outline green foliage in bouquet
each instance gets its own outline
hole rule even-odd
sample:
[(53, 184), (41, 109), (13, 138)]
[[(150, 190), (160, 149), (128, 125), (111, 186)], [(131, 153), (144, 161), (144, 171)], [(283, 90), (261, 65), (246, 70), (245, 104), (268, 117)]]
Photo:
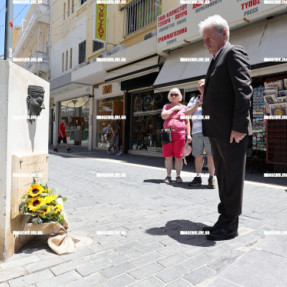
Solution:
[(62, 195), (57, 195), (57, 192), (55, 188), (51, 189), (48, 188), (47, 184), (40, 183), (36, 183), (34, 178), (33, 181), (27, 193), (22, 197), (23, 201), (20, 205), (20, 209), (24, 215), (27, 215), (33, 217), (32, 222), (38, 224), (51, 222), (55, 222), (59, 223), (63, 225), (64, 223), (64, 217), (62, 213), (61, 213), (63, 206), (57, 202), (57, 199), (60, 198), (64, 201), (66, 201), (66, 198), (61, 196)]

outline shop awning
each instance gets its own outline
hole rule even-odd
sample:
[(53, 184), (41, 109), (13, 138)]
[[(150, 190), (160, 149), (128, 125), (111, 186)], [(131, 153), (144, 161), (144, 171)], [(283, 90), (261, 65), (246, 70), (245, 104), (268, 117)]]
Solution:
[[(231, 32), (231, 37), (230, 43), (240, 45), (244, 47), (248, 53), (250, 60), (251, 65), (253, 69), (262, 66), (270, 66), (268, 59), (273, 58), (282, 58), (287, 57), (287, 43), (286, 39), (287, 35), (286, 29), (287, 15), (283, 15), (260, 22), (251, 25)], [(282, 62), (277, 62), (278, 64), (282, 64)]]
[[(173, 51), (168, 57), (165, 62), (154, 84), (154, 88), (159, 88), (166, 85), (173, 85), (175, 86), (179, 84), (204, 77), (209, 65), (211, 57), (208, 52), (204, 47), (202, 41), (191, 46), (186, 47), (178, 50)], [(191, 62), (185, 62), (186, 58), (190, 58), (190, 60), (198, 60)]]
[(107, 75), (106, 82), (111, 81), (121, 81), (126, 80), (145, 75), (158, 71), (159, 71), (158, 60), (159, 56), (158, 55), (155, 55), (147, 57), (145, 59), (132, 62), (129, 63), (118, 68), (113, 69), (109, 71), (107, 71)]
[[(267, 59), (274, 58), (287, 58), (287, 43), (286, 39), (287, 35), (286, 29), (287, 15), (282, 15), (277, 17), (256, 23), (246, 27), (231, 31), (230, 42), (234, 45), (240, 45), (244, 47), (248, 53), (252, 69), (255, 69), (276, 64), (282, 64), (282, 62), (271, 62)], [(207, 51), (202, 42), (197, 43), (174, 51), (168, 56), (154, 84), (154, 88), (158, 88), (166, 86), (175, 86), (187, 82), (195, 81), (205, 76), (210, 62), (180, 62), (180, 58), (207, 58), (211, 59), (211, 55)]]

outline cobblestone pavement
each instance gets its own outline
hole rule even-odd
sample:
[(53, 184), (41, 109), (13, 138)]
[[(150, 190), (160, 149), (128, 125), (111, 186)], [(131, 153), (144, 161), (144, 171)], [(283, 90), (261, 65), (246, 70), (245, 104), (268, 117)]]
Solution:
[(166, 184), (161, 181), (165, 176), (163, 159), (123, 155), (119, 157), (93, 153), (79, 154), (51, 153), (49, 160), (49, 187), (57, 186), (63, 195), (67, 195), (68, 199), (65, 203), (65, 209), (69, 217), (69, 233), (81, 239), (77, 244), (75, 253), (58, 256), (48, 248), (45, 237), (40, 236), (25, 246), (16, 254), (0, 264), (0, 287), (7, 286), (19, 287), (24, 286), (101, 286), (133, 286), (153, 287), (162, 286), (176, 287), (187, 286), (210, 286), (215, 287), (238, 286), (287, 286), (287, 233), (279, 235), (270, 235), (267, 231), (287, 231), (286, 185), (275, 185), (246, 181), (244, 194), (243, 213), (240, 219), (239, 237), (231, 240), (218, 242), (207, 241), (203, 235), (180, 235), (180, 231), (199, 231), (205, 225), (213, 224), (217, 219), (218, 190), (206, 189), (207, 177), (203, 179), (205, 186), (193, 188), (186, 185), (195, 176), (186, 168), (182, 174), (183, 184)]

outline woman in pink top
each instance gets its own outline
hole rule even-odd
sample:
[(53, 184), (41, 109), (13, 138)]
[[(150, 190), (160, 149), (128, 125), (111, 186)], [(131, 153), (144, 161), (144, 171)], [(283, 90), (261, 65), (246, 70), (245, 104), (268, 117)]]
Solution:
[(185, 143), (185, 136), (187, 132), (187, 140), (190, 144), (191, 140), (190, 129), (190, 121), (186, 117), (185, 110), (186, 112), (186, 106), (179, 103), (182, 101), (182, 94), (178, 88), (174, 88), (169, 91), (168, 98), (171, 104), (166, 104), (163, 108), (161, 116), (164, 121), (163, 129), (167, 128), (172, 127), (172, 142), (166, 144), (162, 146), (162, 154), (165, 159), (165, 164), (167, 172), (167, 176), (164, 181), (169, 184), (172, 180), (171, 177), (171, 173), (173, 165), (173, 157), (175, 157), (175, 167), (177, 175), (176, 178), (176, 182), (182, 182), (180, 175), (182, 168), (183, 163), (182, 158), (182, 154)]

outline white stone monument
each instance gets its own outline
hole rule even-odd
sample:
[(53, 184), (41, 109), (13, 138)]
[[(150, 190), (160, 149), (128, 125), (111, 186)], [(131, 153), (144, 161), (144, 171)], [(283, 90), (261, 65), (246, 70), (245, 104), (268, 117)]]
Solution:
[[(16, 235), (17, 231), (23, 230), (24, 226), (27, 221), (27, 217), (20, 215), (19, 206), (21, 202), (21, 198), (27, 191), (34, 177), (37, 176), (39, 181), (47, 182), (48, 172), (48, 136), (49, 108), (50, 88), (49, 83), (12, 62), (4, 60), (0, 62), (0, 167), (0, 260), (10, 256), (30, 238), (30, 236)], [(43, 106), (39, 99), (34, 99), (34, 103), (38, 104), (45, 107), (38, 116), (27, 117), (29, 112), (27, 103), (28, 91), (28, 86), (39, 86), (44, 91)]]

